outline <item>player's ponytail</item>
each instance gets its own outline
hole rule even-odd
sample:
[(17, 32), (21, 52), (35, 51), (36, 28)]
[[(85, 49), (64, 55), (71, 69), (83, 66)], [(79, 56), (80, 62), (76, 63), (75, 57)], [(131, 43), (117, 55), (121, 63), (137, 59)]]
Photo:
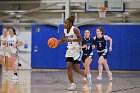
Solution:
[(65, 20), (69, 20), (72, 24), (73, 25), (75, 20), (75, 16), (71, 15), (70, 17)]

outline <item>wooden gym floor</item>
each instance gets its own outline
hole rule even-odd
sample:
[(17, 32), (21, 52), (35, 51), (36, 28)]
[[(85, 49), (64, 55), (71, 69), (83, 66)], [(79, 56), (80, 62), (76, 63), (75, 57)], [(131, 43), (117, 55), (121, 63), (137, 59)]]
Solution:
[(76, 73), (74, 73), (74, 78), (75, 82), (77, 85), (77, 90), (75, 91), (69, 91), (67, 90), (69, 82), (67, 78), (67, 74), (65, 70), (20, 70), (19, 73), (19, 80), (11, 80), (12, 74), (13, 74), (11, 70), (9, 73), (9, 76), (7, 77), (4, 76), (2, 71), (0, 74), (0, 93), (140, 93), (140, 72), (113, 72), (113, 80), (111, 81), (109, 81), (106, 73), (104, 71), (103, 75), (103, 79), (104, 80), (100, 81), (96, 79), (97, 73), (98, 75), (97, 71), (92, 71), (92, 77), (93, 85), (90, 87), (87, 86), (82, 80), (82, 76)]

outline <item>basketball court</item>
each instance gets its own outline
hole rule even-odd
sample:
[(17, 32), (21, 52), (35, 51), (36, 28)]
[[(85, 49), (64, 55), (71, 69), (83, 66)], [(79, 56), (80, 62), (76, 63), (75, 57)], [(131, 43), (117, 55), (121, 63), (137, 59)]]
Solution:
[[(19, 56), (17, 56), (17, 63), (21, 63), (21, 67), (18, 67), (19, 80), (11, 80), (13, 73), (11, 68), (9, 72), (7, 77), (5, 74), (4, 68), (0, 65), (0, 93), (140, 93), (140, 61), (139, 63), (140, 44), (139, 40), (140, 40), (140, 0), (0, 0), (0, 35), (2, 34), (2, 30), (5, 26), (7, 28), (11, 27), (15, 28), (17, 34), (21, 39), (23, 41), (23, 45), (19, 47)], [(51, 38), (61, 39), (65, 28), (64, 21), (71, 15), (75, 16), (74, 26), (78, 27), (80, 31), (81, 36), (84, 37), (84, 32), (87, 28), (91, 30), (91, 37), (94, 37), (96, 34), (96, 28), (103, 27), (105, 31), (105, 34), (111, 37), (113, 41), (113, 51), (109, 53), (107, 58), (109, 67), (113, 75), (113, 80), (109, 80), (106, 72), (104, 67), (103, 70), (103, 80), (97, 80), (98, 72), (98, 55), (95, 48), (94, 53), (94, 57), (92, 62), (90, 66), (91, 70), (92, 80), (93, 84), (90, 86), (82, 80), (82, 76), (73, 71), (73, 77), (75, 82), (77, 86), (77, 89), (73, 91), (69, 91), (68, 88), (70, 83), (69, 82), (67, 75), (65, 54), (67, 49), (67, 43), (61, 44), (55, 47), (52, 44), (51, 48), (47, 45), (51, 45), (48, 41)], [(81, 61), (80, 68), (84, 71), (84, 67)]]
[(140, 89), (140, 81), (139, 76), (140, 78), (140, 73), (138, 72), (126, 72), (122, 71), (118, 72), (113, 72), (113, 77), (115, 78), (111, 81), (109, 81), (107, 77), (105, 77), (108, 74), (104, 73), (103, 74), (103, 80), (101, 81), (99, 81), (96, 79), (97, 73), (96, 71), (92, 72), (93, 78), (92, 76), (93, 84), (91, 87), (87, 86), (87, 84), (81, 81), (82, 79), (80, 75), (74, 74), (74, 78), (76, 81), (77, 86), (77, 90), (75, 91), (69, 91), (67, 90), (68, 86), (68, 79), (66, 78), (67, 74), (66, 71), (58, 70), (38, 70), (31, 71), (29, 70), (20, 70), (20, 76), (19, 81), (11, 81), (11, 77), (5, 78), (6, 77), (1, 77), (1, 85), (0, 92), (3, 93), (39, 93), (37, 92), (43, 93), (47, 92), (48, 93), (139, 93)]

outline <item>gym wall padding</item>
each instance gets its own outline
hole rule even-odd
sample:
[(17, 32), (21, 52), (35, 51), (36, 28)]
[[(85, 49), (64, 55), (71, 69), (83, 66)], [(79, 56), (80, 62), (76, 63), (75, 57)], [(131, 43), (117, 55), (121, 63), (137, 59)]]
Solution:
[[(111, 37), (112, 37), (113, 41), (113, 51), (109, 53), (108, 57), (107, 58), (110, 69), (115, 70), (140, 70), (139, 54), (140, 52), (140, 41), (139, 43), (140, 35), (140, 25), (84, 25), (79, 27), (82, 37), (84, 36), (84, 32), (86, 29), (90, 29), (91, 30), (91, 34), (92, 38), (96, 34), (95, 32), (97, 27), (101, 26), (102, 27), (105, 29), (105, 34), (106, 34)], [(54, 49), (49, 48), (47, 44), (48, 39), (52, 37), (54, 37), (58, 39), (61, 39), (63, 33), (64, 25), (62, 24), (57, 27), (49, 25), (33, 25), (32, 28), (32, 68), (39, 68), (60, 69), (65, 69), (66, 67), (65, 57), (66, 47), (67, 43), (61, 44), (56, 48)], [(91, 69), (97, 69), (98, 65), (98, 56), (95, 48), (94, 53), (94, 57), (93, 61), (91, 65)], [(35, 46), (38, 46), (38, 52), (35, 52)], [(38, 32), (37, 33), (36, 28), (40, 28), (40, 32)], [(82, 62), (81, 64), (81, 68), (83, 68)]]
[[(2, 35), (2, 31), (3, 27), (4, 26), (0, 25), (0, 35)], [(2, 67), (0, 63), (0, 69)]]
[[(61, 69), (59, 68), (64, 68), (66, 67), (65, 60), (65, 55), (66, 47), (63, 46), (67, 46), (65, 44), (61, 45), (58, 45), (58, 47), (54, 49), (53, 48), (49, 48), (48, 45), (48, 39), (54, 37), (58, 39), (59, 39), (60, 35), (59, 37), (59, 31), (61, 34), (61, 30), (58, 29), (58, 27), (49, 25), (33, 25), (32, 28), (32, 47), (31, 66), (33, 68), (47, 68), (51, 69), (52, 68), (57, 69), (57, 68)], [(36, 31), (39, 27), (40, 31)], [(36, 53), (36, 48), (34, 47), (38, 47), (37, 51)], [(63, 27), (59, 27), (62, 28), (63, 30)]]

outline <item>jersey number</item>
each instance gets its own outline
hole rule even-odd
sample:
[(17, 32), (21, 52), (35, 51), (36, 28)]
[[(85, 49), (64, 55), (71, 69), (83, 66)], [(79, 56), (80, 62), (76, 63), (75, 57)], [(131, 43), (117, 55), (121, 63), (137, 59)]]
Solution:
[(102, 45), (103, 44), (99, 43), (99, 47), (102, 47)]
[(90, 50), (90, 45), (87, 45), (86, 50)]

